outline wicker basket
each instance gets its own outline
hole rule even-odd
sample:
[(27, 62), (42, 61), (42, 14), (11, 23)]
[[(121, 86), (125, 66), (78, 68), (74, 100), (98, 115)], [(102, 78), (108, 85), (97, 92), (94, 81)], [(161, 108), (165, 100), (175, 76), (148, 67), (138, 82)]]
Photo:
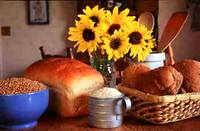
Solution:
[(179, 121), (200, 115), (200, 93), (190, 93), (174, 95), (170, 95), (160, 96), (152, 95), (133, 89), (125, 87), (119, 84), (118, 88), (121, 92), (130, 97), (130, 98), (132, 102), (132, 108), (130, 112), (129, 112), (131, 116), (150, 122), (156, 124), (162, 124)]

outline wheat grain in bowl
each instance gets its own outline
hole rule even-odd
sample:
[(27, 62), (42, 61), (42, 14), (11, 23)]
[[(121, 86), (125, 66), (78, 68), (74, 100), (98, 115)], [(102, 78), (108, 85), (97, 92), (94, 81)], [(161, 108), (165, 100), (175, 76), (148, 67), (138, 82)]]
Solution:
[(8, 78), (4, 80), (0, 80), (0, 95), (5, 95), (18, 94), (22, 94), (35, 92), (46, 89), (47, 87), (44, 85), (36, 81), (30, 80), (26, 78), (20, 77), (15, 77), (11, 78)]
[(49, 92), (48, 88), (44, 85), (36, 81), (33, 81), (25, 78), (19, 77), (20, 78), (13, 77), (15, 78), (9, 78), (4, 80), (0, 80), (0, 128), (12, 130), (18, 130), (26, 128), (31, 128), (37, 125), (39, 119), (45, 111), (47, 109), (49, 101)]

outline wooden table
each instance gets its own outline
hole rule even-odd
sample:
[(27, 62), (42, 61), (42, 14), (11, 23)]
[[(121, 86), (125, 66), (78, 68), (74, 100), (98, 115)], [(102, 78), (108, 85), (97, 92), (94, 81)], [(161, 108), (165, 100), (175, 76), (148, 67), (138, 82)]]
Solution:
[[(155, 125), (142, 121), (129, 117), (125, 117), (124, 123), (120, 128), (110, 129), (105, 130), (108, 131), (200, 131), (200, 117), (197, 117), (182, 121), (179, 122), (162, 125)], [(89, 127), (88, 124), (87, 117), (69, 118), (65, 118), (58, 116), (50, 114), (46, 114), (39, 120), (39, 124), (36, 127), (32, 129), (27, 129), (23, 131), (100, 131), (104, 130), (103, 131), (106, 129), (101, 129), (93, 128)], [(0, 130), (0, 131), (4, 131), (5, 130)]]

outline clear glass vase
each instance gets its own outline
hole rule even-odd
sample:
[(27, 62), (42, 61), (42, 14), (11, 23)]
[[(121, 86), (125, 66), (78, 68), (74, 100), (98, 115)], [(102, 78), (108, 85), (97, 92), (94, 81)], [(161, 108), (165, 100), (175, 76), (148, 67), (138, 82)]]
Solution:
[(114, 64), (114, 62), (112, 61), (110, 61), (107, 59), (108, 58), (100, 54), (95, 53), (91, 55), (90, 58), (90, 65), (102, 74), (104, 79), (104, 86), (109, 87), (114, 87), (115, 89), (116, 85), (116, 70)]

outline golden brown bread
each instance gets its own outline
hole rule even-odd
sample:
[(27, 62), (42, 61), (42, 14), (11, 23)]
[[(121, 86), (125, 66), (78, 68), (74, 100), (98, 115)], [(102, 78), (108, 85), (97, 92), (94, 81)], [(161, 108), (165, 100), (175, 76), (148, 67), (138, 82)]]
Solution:
[(179, 90), (183, 80), (183, 78), (182, 74), (178, 72), (175, 68), (168, 66), (166, 66), (154, 69), (155, 70), (151, 70), (146, 66), (142, 64), (136, 64), (130, 66), (126, 69), (125, 70), (123, 75), (122, 84), (123, 85), (127, 87), (132, 88), (148, 93), (155, 95), (173, 95), (177, 94)]
[(140, 77), (140, 78), (137, 85), (140, 89), (141, 91), (155, 95), (173, 95), (177, 94), (181, 86), (183, 79), (183, 78), (182, 74), (178, 72), (175, 68), (168, 66), (163, 66), (165, 67), (160, 67), (150, 71)]
[(188, 92), (200, 92), (200, 62), (193, 60), (184, 60), (182, 61), (177, 63), (172, 66), (177, 70), (182, 73), (183, 77), (184, 77), (182, 86), (185, 91)]
[(140, 90), (138, 89), (139, 87), (137, 86), (137, 82), (140, 76), (143, 74), (147, 73), (151, 69), (143, 64), (132, 64), (126, 68), (123, 73), (122, 82), (122, 83), (124, 86)]
[(25, 73), (25, 77), (42, 82), (50, 86), (50, 109), (54, 111), (63, 116), (71, 116), (69, 117), (75, 116), (84, 115), (88, 113), (87, 109), (88, 95), (91, 92), (102, 87), (104, 83), (102, 75), (94, 69), (87, 65), (77, 60), (75, 60), (67, 58), (50, 58), (48, 59), (42, 60), (35, 63), (28, 67)]

